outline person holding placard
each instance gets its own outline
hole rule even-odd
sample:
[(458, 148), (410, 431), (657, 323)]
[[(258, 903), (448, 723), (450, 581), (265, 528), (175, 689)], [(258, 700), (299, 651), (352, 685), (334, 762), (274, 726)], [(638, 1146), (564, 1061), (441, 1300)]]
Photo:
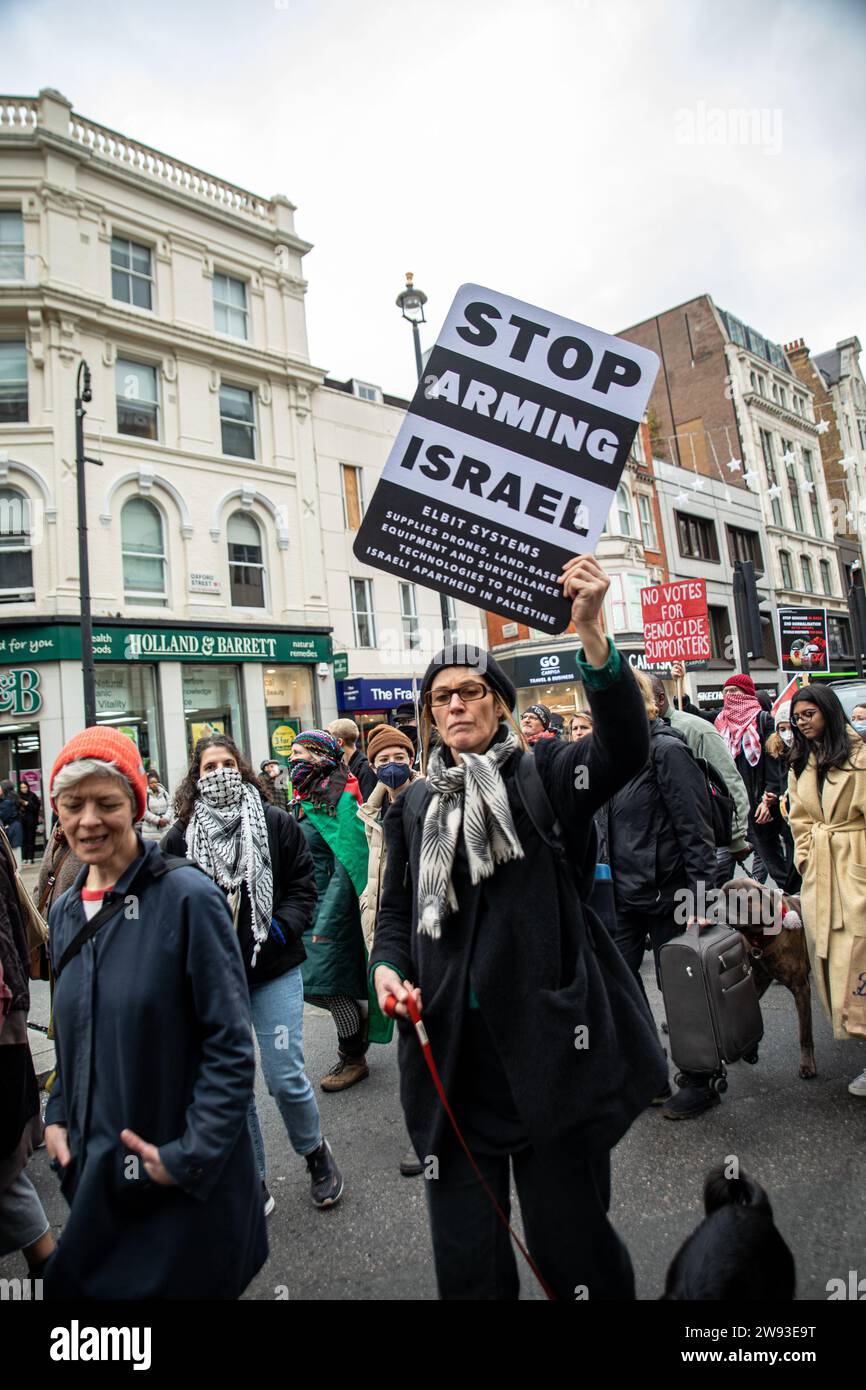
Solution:
[[(608, 1220), (611, 1149), (666, 1081), (666, 1063), (639, 988), (598, 918), (586, 905), (594, 880), (597, 847), (592, 815), (647, 761), (649, 731), (634, 677), (600, 624), (608, 578), (593, 556), (571, 560), (560, 577), (583, 650), (576, 658), (594, 718), (594, 735), (577, 743), (542, 739), (529, 760), (512, 714), (517, 691), (489, 653), (467, 646), (447, 648), (433, 659), (421, 681), (423, 766), (427, 779), (395, 800), (384, 821), (388, 860), (370, 966), (380, 1007), (393, 995), (400, 1029), (401, 1096), (409, 1132), (429, 1179), (425, 1185), (439, 1293), (443, 1299), (516, 1299), (519, 1277), (507, 1234), (448, 1125), (406, 1015), (410, 992), (422, 1016), (440, 1074), (464, 1136), (504, 1214), (509, 1210), (510, 1170), (513, 1165), (528, 1249), (556, 1298), (632, 1299), (635, 1283), (629, 1254)], [(434, 725), (442, 742), (429, 753)], [(527, 798), (534, 783), (532, 815)]]

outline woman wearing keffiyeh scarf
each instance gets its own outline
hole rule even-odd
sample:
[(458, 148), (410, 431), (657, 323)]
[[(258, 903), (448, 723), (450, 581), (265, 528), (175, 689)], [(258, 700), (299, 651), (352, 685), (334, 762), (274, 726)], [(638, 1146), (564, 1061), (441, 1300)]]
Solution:
[(394, 1024), (382, 1015), (366, 981), (366, 956), (361, 925), (359, 898), (367, 885), (368, 851), (365, 832), (356, 812), (363, 801), (357, 781), (349, 771), (336, 738), (325, 730), (309, 729), (297, 735), (292, 746), (289, 774), (294, 792), (290, 810), (298, 818), (315, 865), (318, 902), (312, 933), (307, 939), (307, 958), (303, 967), (305, 1000), (331, 1012), (337, 1031), (338, 1059), (320, 1083), (324, 1091), (342, 1091), (370, 1075), (366, 1057), (369, 1042), (389, 1042)]
[[(189, 857), (225, 892), (232, 908), (250, 992), (250, 1007), (268, 1089), (277, 1104), (295, 1152), (305, 1159), (311, 1175), (311, 1196), (317, 1207), (333, 1205), (342, 1195), (343, 1181), (321, 1129), (315, 1094), (306, 1075), (303, 1048), (303, 935), (312, 920), (316, 897), (314, 868), (299, 828), (284, 811), (265, 801), (252, 768), (229, 736), (215, 734), (198, 742), (190, 771), (178, 790), (176, 801), (177, 820), (160, 844), (164, 852)], [(265, 1186), (265, 1150), (254, 1101), (250, 1107), (249, 1123), (261, 1175), (266, 1215), (274, 1203)]]
[(762, 710), (751, 676), (739, 674), (727, 678), (723, 688), (723, 706), (715, 721), (715, 726), (722, 735), (746, 787), (750, 808), (748, 840), (757, 849), (766, 868), (779, 887), (785, 889), (791, 868), (791, 856), (787, 845), (788, 833), (779, 810), (779, 798), (786, 788), (783, 766), (779, 760), (766, 755), (766, 743), (773, 731), (773, 718)]

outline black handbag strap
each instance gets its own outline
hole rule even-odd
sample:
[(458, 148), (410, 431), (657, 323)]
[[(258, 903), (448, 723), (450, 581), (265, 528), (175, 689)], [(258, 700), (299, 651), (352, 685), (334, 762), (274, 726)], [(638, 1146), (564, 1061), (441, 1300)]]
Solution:
[(559, 858), (565, 858), (565, 851), (560, 826), (543, 783), (533, 755), (525, 750), (518, 759), (516, 782), (519, 795), (524, 809), (537, 834)]
[[(67, 947), (54, 970), (55, 984), (68, 963), (81, 952), (84, 945), (107, 923), (116, 919), (125, 908), (126, 894), (119, 904), (104, 905), (79, 931)], [(148, 866), (148, 875), (154, 879), (159, 879), (166, 873), (181, 867), (195, 867), (192, 860), (179, 856), (167, 856), (158, 851), (156, 856), (152, 856)], [(138, 878), (137, 874), (130, 883), (129, 888)]]

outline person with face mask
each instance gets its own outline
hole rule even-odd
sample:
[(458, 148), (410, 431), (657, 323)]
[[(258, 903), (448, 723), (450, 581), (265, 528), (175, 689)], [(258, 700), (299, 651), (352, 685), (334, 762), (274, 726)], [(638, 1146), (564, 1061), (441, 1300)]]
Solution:
[(292, 814), (297, 817), (314, 862), (318, 902), (303, 971), (305, 1000), (330, 1012), (337, 1030), (338, 1061), (319, 1083), (325, 1092), (340, 1092), (369, 1077), (366, 1056), (370, 1042), (389, 1042), (393, 1032), (393, 1021), (385, 1019), (369, 994), (366, 976), (366, 951), (362, 933), (359, 900), (368, 883), (368, 856), (365, 832), (356, 814), (362, 800), (358, 782), (347, 766), (339, 739), (326, 730), (311, 729), (301, 732), (293, 741), (289, 771), (293, 789)]
[[(403, 729), (383, 724), (376, 727), (368, 739), (367, 756), (378, 780), (377, 788), (357, 812), (366, 832), (369, 853), (367, 885), (360, 899), (363, 936), (368, 955), (374, 938), (377, 914), (387, 863), (387, 851), (383, 822), (389, 808), (420, 775), (411, 767), (415, 757), (415, 745)], [(400, 1163), (400, 1173), (407, 1177), (420, 1175), (425, 1169), (411, 1145)]]
[[(794, 738), (791, 722), (791, 702), (787, 701), (780, 705), (775, 714), (775, 730), (766, 738), (765, 750), (769, 765), (778, 765), (779, 791), (778, 800), (774, 808), (788, 872), (785, 881), (778, 885), (788, 894), (799, 894), (802, 880), (794, 862), (794, 841), (789, 825), (790, 799), (785, 779)], [(753, 876), (761, 882), (766, 882), (766, 870), (761, 878), (753, 869)]]
[(857, 704), (852, 711), (851, 720), (852, 726), (855, 730), (862, 738), (866, 739), (866, 705), (862, 704)]
[[(165, 853), (189, 857), (221, 888), (229, 901), (245, 969), (253, 1025), (268, 1089), (277, 1105), (294, 1151), (305, 1160), (310, 1174), (312, 1200), (318, 1208), (335, 1205), (343, 1194), (343, 1180), (327, 1141), (323, 1138), (316, 1097), (305, 1071), (302, 1028), (304, 999), (301, 966), (307, 956), (302, 937), (312, 922), (316, 901), (314, 867), (300, 828), (284, 811), (264, 801), (254, 771), (229, 735), (216, 734), (198, 741), (191, 765), (175, 796), (176, 820), (160, 844)], [(261, 1181), (266, 1216), (275, 1205), (267, 1188), (264, 1141), (253, 1099), (248, 1118)]]

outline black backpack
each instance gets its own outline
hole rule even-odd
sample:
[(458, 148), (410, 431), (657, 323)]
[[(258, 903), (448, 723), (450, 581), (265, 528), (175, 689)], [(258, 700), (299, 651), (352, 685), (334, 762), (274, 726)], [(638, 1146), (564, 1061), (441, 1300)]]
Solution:
[(710, 805), (710, 814), (716, 847), (727, 848), (733, 840), (734, 800), (720, 775), (708, 760), (693, 754), (696, 762), (703, 772), (707, 787)]

